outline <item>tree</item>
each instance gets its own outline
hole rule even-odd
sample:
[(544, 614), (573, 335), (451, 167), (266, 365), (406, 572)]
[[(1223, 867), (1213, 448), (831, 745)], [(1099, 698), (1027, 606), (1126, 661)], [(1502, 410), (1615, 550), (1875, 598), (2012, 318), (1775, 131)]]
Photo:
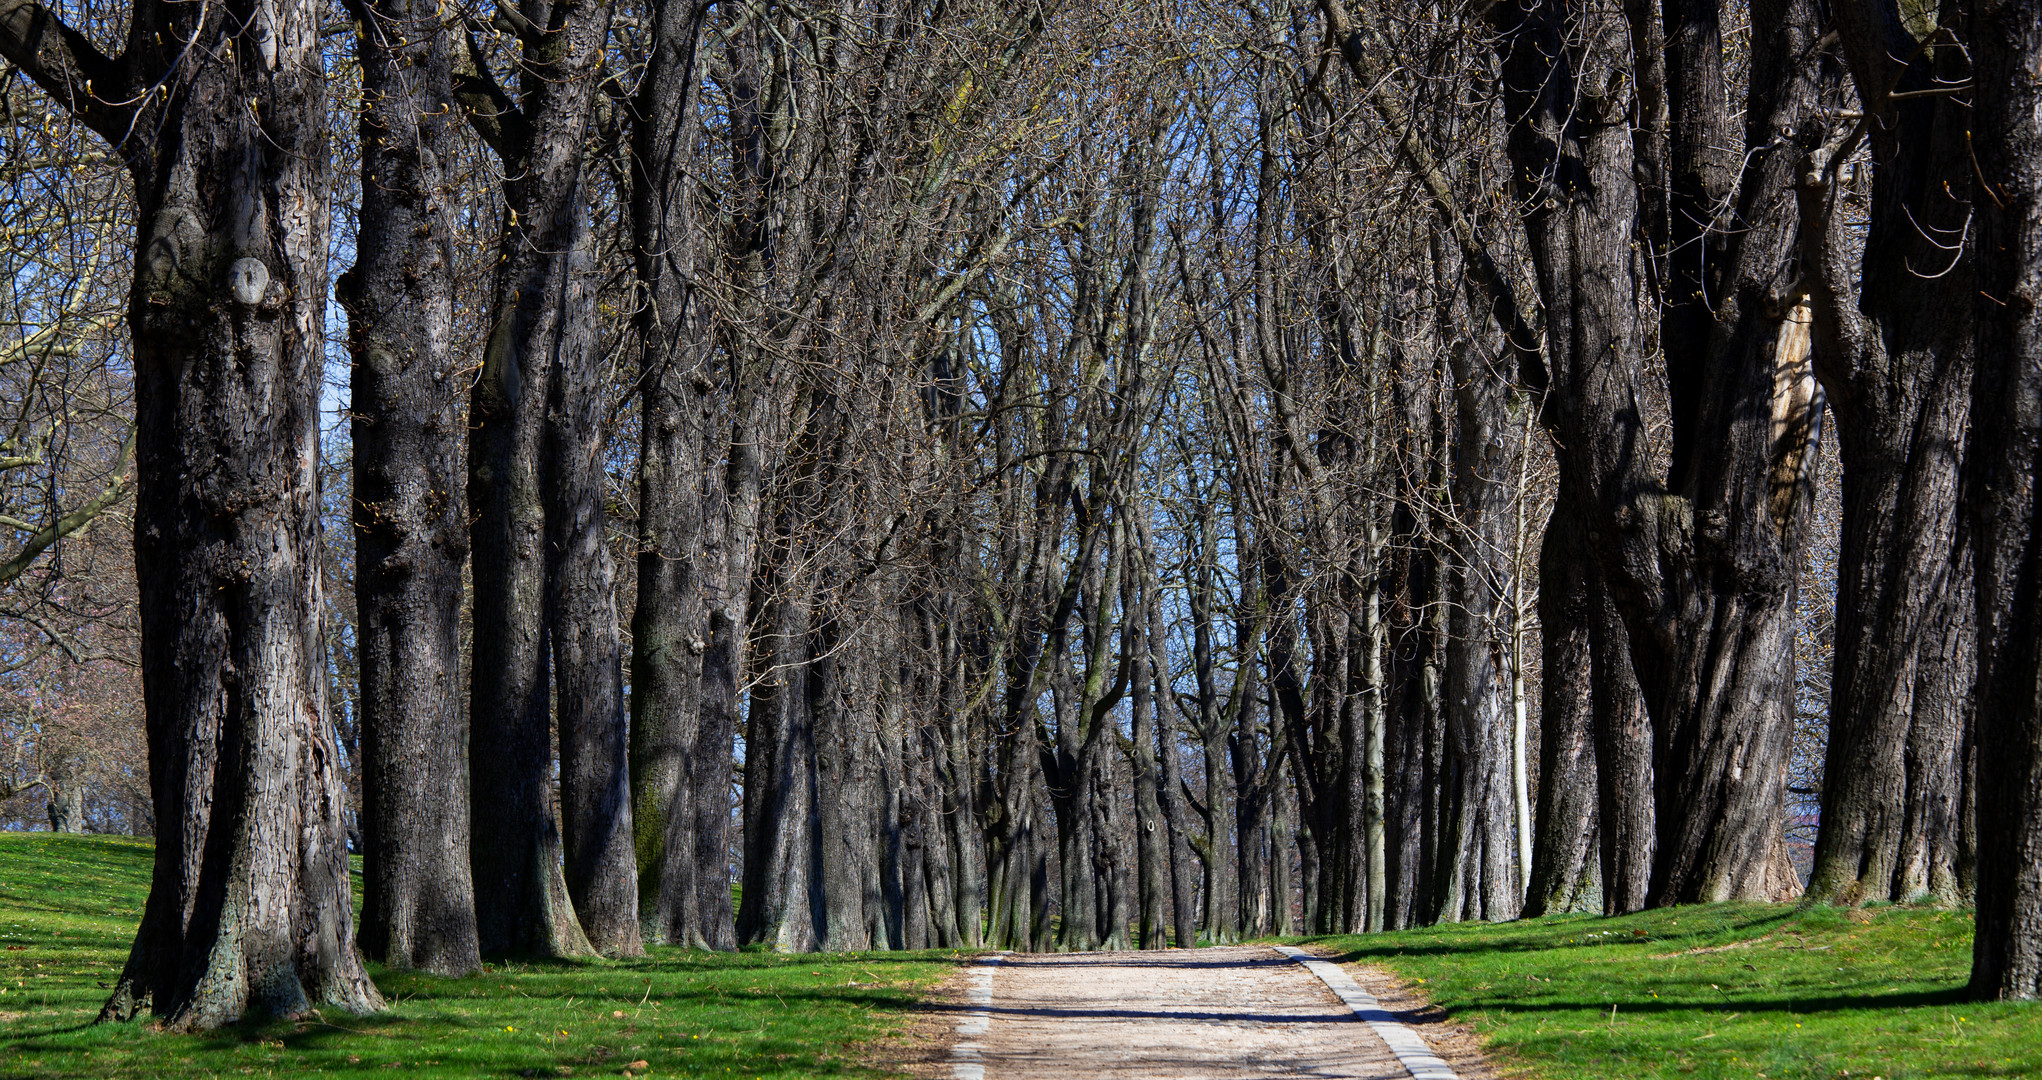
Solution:
[(1797, 163), (1787, 151), (1810, 141), (1824, 87), (1814, 8), (1791, 3), (1755, 11), (1743, 144), (1755, 150), (1740, 178), (1723, 164), (1730, 134), (1717, 6), (1706, 2), (1666, 6), (1666, 87), (1640, 86), (1643, 97), (1665, 92), (1672, 124), (1667, 153), (1672, 224), (1660, 344), (1666, 355), (1672, 434), (1669, 470), (1655, 476), (1639, 404), (1639, 345), (1633, 314), (1642, 285), (1631, 252), (1639, 214), (1629, 125), (1606, 123), (1626, 102), (1602, 92), (1621, 56), (1622, 27), (1602, 15), (1553, 2), (1495, 8), (1516, 184), (1548, 324), (1546, 365), (1532, 377), (1551, 386), (1542, 418), (1559, 445), (1563, 508), (1582, 517), (1623, 625), (1655, 733), (1653, 763), (1657, 835), (1648, 903), (1776, 897), (1786, 890), (1782, 820), (1791, 674), (1790, 601), (1816, 429), (1806, 368), (1808, 318), (1789, 272), (1795, 232), (1784, 201)]
[[(1959, 473), (1967, 431), (1974, 330), (1965, 312), (1976, 290), (1966, 229), (1974, 208), (1967, 136), (1974, 122), (1970, 105), (1952, 91), (1970, 76), (1960, 43), (1926, 6), (1905, 19), (1898, 4), (1851, 1), (1831, 9), (1864, 116), (1809, 152), (1797, 189), (1815, 339), (1814, 356), (1838, 431), (1843, 513), (1828, 750), (1811, 894), (1842, 904), (1874, 899), (1959, 903), (1969, 894), (1971, 854), (1963, 844), (1974, 644), (1971, 552), (1959, 528)], [(1870, 144), (1870, 219), (1857, 269), (1844, 213), (1864, 192), (1845, 178), (1861, 143)]]
[(1978, 553), (1978, 802), (1980, 851), (1971, 993), (1981, 999), (2030, 999), (2042, 995), (2042, 886), (2033, 869), (2042, 863), (2042, 542), (2042, 504), (2038, 504), (2037, 474), (2042, 462), (2042, 321), (2035, 306), (2042, 292), (2042, 87), (2031, 75), (2042, 63), (2042, 8), (2029, 0), (2003, 0), (1974, 7), (1968, 36), (1975, 115), (1972, 142), (1977, 154), (1977, 267), (1980, 298), (1974, 301), (1977, 369), (1971, 408), (1977, 427), (1966, 466), (1965, 488)]
[(732, 760), (751, 568), (749, 534), (733, 550), (726, 513), (756, 516), (759, 450), (729, 436), (731, 401), (718, 381), (743, 373), (717, 371), (706, 290), (699, 288), (701, 265), (713, 252), (697, 222), (700, 125), (699, 54), (708, 5), (687, 0), (664, 0), (655, 10), (648, 63), (634, 100), (632, 119), (632, 218), (637, 276), (645, 293), (638, 319), (642, 349), (637, 607), (633, 622), (631, 766), (642, 920), (649, 941), (727, 950), (736, 946), (728, 865)]
[[(505, 215), (489, 335), (471, 400), (468, 481), (475, 591), (470, 716), (471, 771), (472, 859), (482, 953), (558, 955), (640, 952), (619, 654), (611, 568), (596, 485), (603, 433), (592, 426), (598, 407), (588, 219), (584, 183), (585, 146), (612, 10), (606, 0), (562, 0), (501, 9), (497, 19), (516, 41), (517, 99), (500, 87), (472, 35), (459, 92), (472, 122), (503, 167)], [(553, 734), (557, 695), (561, 808), (557, 825), (552, 804)]]
[(324, 318), (327, 167), (319, 5), (289, 0), (236, 13), (224, 7), (142, 2), (131, 15), (125, 49), (111, 57), (45, 7), (19, 2), (0, 12), (0, 51), (123, 157), (140, 206), (130, 312), (138, 399), (136, 552), (141, 595), (143, 672), (158, 837), (151, 891), (132, 952), (101, 1017), (123, 1020), (148, 1007), (176, 1028), (211, 1028), (253, 1013), (299, 1013), (319, 1005), (366, 1013), (382, 1005), (355, 949), (332, 721), (325, 708), (315, 481)]
[(363, 948), (385, 964), (459, 976), (479, 967), (463, 752), (468, 734), (460, 694), (462, 570), (468, 546), (464, 500), (455, 482), (462, 446), (461, 379), (454, 347), (453, 169), (462, 121), (453, 109), (452, 67), (460, 37), (438, 13), (403, 1), (355, 4), (363, 79), (360, 127), (362, 184), (354, 266), (335, 288), (349, 319), (357, 624), (364, 869)]

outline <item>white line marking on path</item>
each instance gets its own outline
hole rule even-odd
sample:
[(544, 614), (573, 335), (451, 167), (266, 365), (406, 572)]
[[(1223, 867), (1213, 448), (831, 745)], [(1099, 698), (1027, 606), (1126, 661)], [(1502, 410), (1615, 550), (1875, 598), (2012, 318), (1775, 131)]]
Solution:
[[(974, 1036), (986, 1034), (989, 1028), (993, 969), (1004, 961), (1008, 950), (978, 960), (979, 967), (968, 976), (967, 1001), (973, 1008), (964, 1014), (955, 1031), (961, 1035)], [(977, 1060), (982, 1057), (983, 1045), (975, 1042), (958, 1042), (953, 1047), (953, 1080), (984, 1080), (986, 1070)]]
[[(1380, 1036), (1415, 1080), (1458, 1080), (1457, 1076), (1445, 1062), (1431, 1051), (1420, 1035), (1393, 1018), (1372, 995), (1364, 990), (1340, 967), (1295, 947), (1273, 946), (1280, 953), (1302, 964), (1324, 983)], [(982, 1072), (971, 1080), (982, 1080)]]

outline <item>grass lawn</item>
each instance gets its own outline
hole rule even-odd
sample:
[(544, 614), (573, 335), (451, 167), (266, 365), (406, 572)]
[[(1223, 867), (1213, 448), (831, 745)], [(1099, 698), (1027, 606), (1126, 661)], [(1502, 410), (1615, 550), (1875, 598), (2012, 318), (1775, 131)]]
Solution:
[[(0, 833), (0, 1077), (210, 1077), (330, 1075), (450, 1077), (615, 1076), (642, 1060), (650, 1074), (734, 1078), (874, 1076), (856, 1063), (858, 1045), (882, 1038), (922, 989), (952, 970), (955, 954), (727, 955), (661, 949), (644, 961), (493, 965), (485, 974), (449, 981), (374, 969), (392, 1009), (369, 1020), (332, 1014), (317, 1022), (246, 1025), (202, 1036), (162, 1035), (139, 1025), (90, 1025), (124, 958), (144, 899), (152, 850), (146, 841)], [(1578, 916), (1521, 924), (1451, 926), (1373, 936), (1300, 939), (1400, 974), (1480, 1032), (1507, 1074), (1539, 1079), (1716, 1077), (1774, 1080), (1912, 1080), (1923, 1077), (2042, 1077), (2042, 1006), (1978, 1005), (1959, 1000), (1970, 959), (1970, 914), (1886, 907), (1857, 912), (1784, 906), (1731, 905), (1675, 909), (1610, 920)]]
[(1710, 905), (1608, 919), (1580, 916), (1502, 925), (1459, 925), (1381, 935), (1300, 939), (1340, 951), (1342, 960), (1384, 967), (1413, 982), (1436, 1004), (1473, 1025), (1506, 1073), (1541, 1078), (1763, 1078), (1767, 1080), (1913, 1080), (1926, 1077), (2042, 1077), (2042, 1005), (1974, 1004), (1961, 999), (1971, 960), (1971, 913), (1881, 906), (1859, 911), (1780, 905)]
[(659, 949), (643, 961), (492, 965), (484, 974), (451, 981), (371, 968), (392, 1008), (370, 1019), (331, 1014), (316, 1022), (245, 1025), (201, 1036), (165, 1035), (138, 1025), (91, 1025), (126, 956), (146, 893), (152, 850), (148, 843), (113, 838), (0, 833), (0, 1077), (211, 1077), (333, 1075), (428, 1077), (614, 1076), (641, 1060), (651, 1075), (726, 1078), (876, 1076), (855, 1063), (858, 1044), (886, 1036), (895, 1015), (956, 963), (952, 953), (775, 956), (767, 953), (717, 954)]

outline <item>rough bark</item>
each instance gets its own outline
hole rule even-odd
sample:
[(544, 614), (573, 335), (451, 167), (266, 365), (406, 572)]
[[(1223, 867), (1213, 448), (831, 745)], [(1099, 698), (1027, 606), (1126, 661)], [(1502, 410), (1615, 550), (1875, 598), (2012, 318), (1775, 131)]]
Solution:
[[(471, 744), (493, 752), (471, 756), (472, 857), (482, 952), (569, 956), (594, 951), (572, 907), (563, 870), (564, 845), (553, 805), (552, 700), (548, 538), (583, 535), (590, 521), (552, 522), (550, 510), (573, 502), (548, 477), (548, 410), (557, 399), (553, 384), (566, 374), (572, 389), (586, 389), (578, 352), (586, 346), (568, 301), (581, 293), (577, 273), (587, 255), (587, 223), (582, 191), (583, 141), (611, 8), (601, 0), (564, 0), (549, 11), (525, 11), (519, 99), (514, 103), (483, 70), (468, 75), (461, 86), (472, 120), (505, 164), (506, 219), (489, 337), (471, 401), (469, 474), (475, 627), (470, 692)], [(569, 648), (577, 663), (601, 664), (600, 653), (576, 626)], [(600, 694), (604, 676), (599, 667), (569, 674), (587, 692)], [(585, 789), (561, 800), (583, 808)], [(575, 734), (599, 735), (585, 724)]]
[[(702, 246), (695, 189), (698, 52), (708, 6), (686, 0), (668, 0), (656, 9), (650, 55), (632, 113), (632, 219), (637, 274), (646, 298), (639, 315), (642, 395), (637, 600), (633, 626), (631, 772), (640, 879), (640, 915), (646, 938), (653, 942), (716, 949), (735, 948), (729, 867), (729, 804), (737, 671), (742, 665), (749, 580), (733, 582), (722, 514), (729, 505), (715, 468), (731, 417), (712, 365), (709, 317), (696, 285)], [(730, 466), (743, 470), (745, 453), (730, 454)]]
[(1594, 700), (1602, 912), (1610, 916), (1643, 910), (1647, 902), (1657, 841), (1652, 722), (1632, 665), (1632, 653), (1625, 625), (1606, 591), (1600, 590), (1593, 609), (1591, 691)]
[[(1836, 5), (1834, 16), (1867, 119), (1808, 156), (1800, 185), (1804, 257), (1815, 316), (1815, 359), (1838, 433), (1843, 505), (1828, 754), (1810, 894), (1836, 903), (1870, 900), (1961, 902), (1963, 758), (1969, 739), (1975, 626), (1970, 553), (1959, 537), (1958, 474), (1967, 432), (1973, 331), (1965, 312), (1976, 290), (1966, 232), (1972, 217), (1969, 103), (1936, 90), (1970, 77), (1959, 47), (1928, 26), (1907, 27), (1893, 5), (1862, 0)], [(1840, 170), (1861, 133), (1871, 146), (1871, 205), (1860, 274), (1842, 264), (1850, 247), (1839, 212)]]
[(1632, 246), (1638, 212), (1629, 124), (1612, 122), (1629, 103), (1603, 94), (1626, 30), (1608, 18), (1541, 2), (1497, 10), (1514, 173), (1546, 314), (1552, 387), (1541, 417), (1558, 443), (1562, 482), (1579, 484), (1592, 544), (1629, 635), (1632, 658), (1654, 724), (1655, 845), (1651, 903), (1777, 897), (1791, 884), (1780, 875), (1788, 692), (1791, 686), (1790, 607), (1819, 408), (1806, 367), (1806, 309), (1791, 275), (1795, 233), (1788, 197), (1800, 148), (1815, 136), (1827, 70), (1817, 50), (1817, 11), (1809, 3), (1789, 2), (1755, 7), (1745, 143), (1754, 150), (1731, 199), (1713, 199), (1729, 127), (1720, 89), (1723, 53), (1711, 44), (1716, 12), (1710, 3), (1667, 13), (1673, 202), (1726, 209), (1731, 227), (1715, 229), (1713, 214), (1675, 215), (1677, 227), (1706, 231), (1696, 267), (1674, 260), (1669, 295), (1708, 298), (1707, 327), (1674, 333), (1697, 308), (1677, 301), (1663, 329), (1675, 445), (1665, 481), (1652, 475), (1637, 394), (1638, 355), (1633, 324), (1641, 261)]
[[(126, 52), (109, 59), (47, 9), (23, 2), (0, 11), (0, 53), (112, 146), (127, 166), (138, 200), (137, 254), (128, 312), (136, 384), (138, 491), (135, 519), (144, 699), (157, 844), (149, 898), (128, 961), (100, 1017), (123, 1020), (148, 1007), (174, 1028), (212, 1028), (251, 1015), (301, 1013), (318, 1005), (365, 1013), (382, 1006), (354, 945), (334, 723), (326, 708), (316, 467), (325, 303), (328, 170), (319, 6), (290, 0), (244, 16), (220, 7), (145, 2), (131, 11)], [(188, 50), (200, 38), (222, 47)]]
[(1511, 565), (1516, 512), (1507, 481), (1513, 473), (1507, 447), (1511, 408), (1509, 382), (1470, 354), (1480, 345), (1466, 340), (1449, 349), (1455, 396), (1455, 457), (1450, 490), (1453, 521), (1448, 534), (1452, 560), (1445, 669), (1445, 752), (1440, 771), (1441, 829), (1434, 858), (1433, 911), (1440, 921), (1506, 921), (1518, 917), (1523, 895), (1516, 851), (1511, 780)]
[(546, 616), (553, 656), (564, 874), (574, 910), (591, 945), (609, 956), (642, 956), (628, 768), (628, 741), (613, 557), (606, 541), (603, 502), (605, 446), (603, 365), (595, 341), (592, 246), (584, 235), (571, 255), (542, 440), (547, 572)]
[[(1169, 947), (1167, 927), (1173, 879), (1171, 865), (1174, 831), (1164, 817), (1157, 749), (1157, 720), (1161, 711), (1155, 699), (1152, 660), (1161, 650), (1152, 649), (1147, 633), (1138, 628), (1133, 637), (1131, 679), (1132, 736), (1126, 748), (1131, 776), (1136, 846), (1136, 941), (1141, 949)], [(1123, 607), (1131, 623), (1147, 622), (1146, 574), (1132, 585)], [(1146, 567), (1147, 551), (1136, 552)]]
[(1195, 900), (1197, 888), (1195, 857), (1190, 845), (1190, 823), (1186, 812), (1177, 720), (1183, 709), (1177, 697), (1168, 652), (1157, 557), (1145, 523), (1137, 519), (1135, 528), (1139, 541), (1147, 624), (1144, 642), (1150, 651), (1149, 668), (1154, 681), (1153, 699), (1159, 811), (1168, 833), (1169, 911), (1176, 947), (1187, 947), (1195, 941), (1198, 916)]
[(2035, 480), (2042, 465), (2042, 263), (2042, 87), (2033, 74), (2042, 68), (2042, 9), (2032, 0), (1986, 0), (1972, 9), (1967, 44), (1973, 64), (1973, 143), (1977, 156), (1977, 263), (1979, 298), (1974, 303), (1978, 365), (1973, 401), (1975, 432), (1965, 480), (1971, 523), (1977, 529), (1979, 678), (1977, 785), (1979, 860), (1971, 995), (1983, 999), (2030, 999), (2042, 995), (2042, 772), (2042, 512)]
[(390, 966), (460, 976), (480, 966), (469, 854), (466, 728), (460, 692), (462, 575), (468, 544), (462, 489), (456, 485), (464, 435), (458, 398), (465, 387), (452, 348), (454, 289), (449, 165), (459, 151), (460, 119), (453, 111), (452, 64), (459, 41), (438, 15), (407, 2), (355, 4), (362, 80), (362, 191), (354, 265), (335, 290), (349, 321), (357, 623), (364, 880), (361, 942), (364, 952)]
[(1572, 515), (1556, 509), (1547, 523), (1541, 549), (1539, 607), (1543, 670), (1540, 763), (1533, 857), (1523, 914), (1532, 918), (1587, 909), (1590, 888), (1598, 882), (1597, 782), (1592, 681), (1592, 621), (1602, 602), (1594, 587), (1593, 563)]
[(812, 951), (822, 931), (809, 909), (817, 839), (814, 822), (818, 794), (814, 786), (814, 736), (808, 708), (807, 669), (801, 651), (808, 639), (811, 616), (807, 602), (780, 589), (774, 576), (785, 559), (799, 558), (799, 551), (777, 554), (765, 570), (766, 603), (759, 605), (757, 652), (769, 673), (752, 692), (747, 713), (743, 799), (743, 844), (741, 905), (736, 917), (736, 934), (742, 944), (760, 943), (780, 952)]

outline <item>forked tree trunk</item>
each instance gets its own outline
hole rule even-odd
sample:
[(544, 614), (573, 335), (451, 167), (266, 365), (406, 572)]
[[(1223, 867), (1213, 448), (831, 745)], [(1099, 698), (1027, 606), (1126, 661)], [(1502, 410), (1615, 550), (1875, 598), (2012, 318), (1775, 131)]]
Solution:
[(151, 887), (133, 949), (100, 1018), (126, 1020), (147, 1007), (176, 1029), (210, 1028), (260, 1014), (294, 1015), (321, 1006), (365, 1014), (383, 1004), (355, 949), (342, 816), (344, 800), (332, 720), (326, 709), (316, 468), (326, 286), (328, 161), (319, 5), (288, 0), (254, 8), (143, 2), (130, 12), (128, 51), (110, 60), (47, 10), (26, 2), (0, 10), (0, 52), (118, 150), (139, 198), (137, 252), (128, 316), (134, 346), (139, 484), (134, 528), (142, 629), (142, 671), (157, 844)]
[(464, 384), (452, 352), (453, 286), (448, 167), (458, 152), (461, 119), (452, 110), (452, 56), (459, 42), (434, 12), (407, 3), (380, 1), (356, 5), (363, 84), (361, 130), (363, 182), (355, 265), (337, 284), (348, 317), (352, 367), (353, 513), (358, 564), (355, 583), (362, 691), (360, 698), (364, 902), (360, 934), (365, 953), (391, 966), (459, 976), (480, 964), (469, 858), (466, 728), (460, 693), (462, 573), (468, 541), (459, 470), (463, 433), (458, 403)]
[[(524, 31), (520, 99), (514, 102), (481, 72), (464, 81), (464, 103), (505, 166), (506, 217), (491, 326), (470, 407), (469, 500), (472, 523), (474, 636), (470, 694), (471, 746), (491, 751), (471, 754), (472, 860), (482, 952), (578, 956), (594, 952), (569, 899), (560, 822), (554, 813), (551, 670), (554, 650), (549, 631), (549, 538), (575, 536), (589, 522), (549, 523), (549, 512), (573, 501), (548, 491), (548, 406), (556, 401), (554, 381), (566, 378), (572, 391), (585, 376), (560, 362), (585, 346), (568, 303), (581, 294), (575, 276), (589, 254), (582, 193), (582, 145), (611, 9), (603, 0), (564, 0)], [(563, 657), (601, 661), (577, 627)], [(578, 672), (568, 677), (597, 687), (602, 673)], [(563, 722), (562, 738), (596, 733)], [(583, 782), (582, 771), (563, 769), (562, 784)], [(582, 795), (562, 793), (563, 806), (584, 807)]]
[[(1812, 5), (1790, 0), (1754, 8), (1746, 141), (1756, 149), (1741, 178), (1718, 159), (1732, 140), (1722, 84), (1724, 57), (1713, 4), (1681, 5), (1667, 12), (1672, 178), (1676, 240), (1666, 330), (1674, 440), (1671, 473), (1663, 483), (1650, 472), (1636, 388), (1640, 365), (1634, 325), (1641, 261), (1633, 243), (1638, 210), (1629, 124), (1606, 123), (1594, 111), (1616, 105), (1580, 92), (1601, 47), (1629, 32), (1615, 16), (1532, 1), (1494, 10), (1512, 128), (1509, 143), (1546, 314), (1551, 388), (1541, 418), (1557, 438), (1563, 482), (1576, 484), (1605, 581), (1621, 612), (1654, 726), (1655, 860), (1649, 903), (1777, 897), (1795, 887), (1782, 865), (1791, 603), (1819, 405), (1806, 370), (1806, 317), (1791, 276), (1794, 232), (1785, 201), (1826, 71), (1813, 52), (1818, 14)], [(1725, 208), (1731, 227), (1714, 222), (1712, 206)]]
[(1976, 430), (1965, 490), (1978, 538), (1979, 724), (1978, 784), (1979, 854), (1977, 921), (1970, 992), (1980, 999), (2031, 999), (2042, 995), (2042, 849), (2042, 541), (2042, 504), (2038, 504), (2037, 474), (2042, 470), (2042, 226), (2042, 86), (2033, 75), (2042, 68), (2042, 5), (2032, 0), (1999, 0), (1974, 7), (1967, 44), (1973, 63), (1975, 148), (1981, 197), (1976, 198), (1979, 300), (1975, 300), (1978, 368), (1973, 401)]
[(632, 210), (637, 274), (648, 300), (640, 309), (642, 385), (638, 581), (632, 644), (632, 749), (633, 821), (638, 833), (641, 919), (649, 942), (715, 949), (735, 948), (728, 854), (732, 723), (709, 681), (742, 654), (743, 619), (719, 619), (728, 554), (713, 520), (722, 506), (711, 465), (730, 416), (714, 389), (704, 305), (693, 288), (698, 246), (694, 173), (696, 55), (707, 6), (685, 0), (668, 0), (656, 8), (650, 58), (635, 103), (632, 133)]

